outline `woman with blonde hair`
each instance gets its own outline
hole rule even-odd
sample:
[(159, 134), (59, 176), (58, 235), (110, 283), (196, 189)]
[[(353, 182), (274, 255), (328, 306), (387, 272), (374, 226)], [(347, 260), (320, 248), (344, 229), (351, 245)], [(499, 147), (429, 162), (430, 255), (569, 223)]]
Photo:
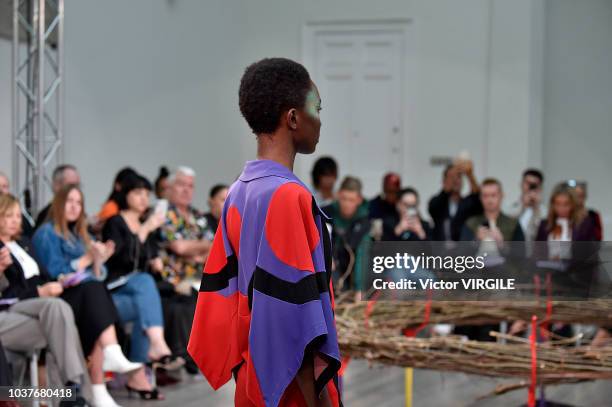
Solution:
[(102, 282), (106, 274), (105, 262), (114, 253), (114, 243), (95, 242), (88, 232), (83, 195), (78, 186), (69, 185), (56, 194), (50, 209), (49, 220), (38, 229), (34, 236), (33, 243), (42, 264), (47, 270), (51, 278), (60, 282), (64, 288), (62, 296), (72, 307), (82, 344), (84, 354), (89, 356), (90, 364), (90, 372), (93, 385), (94, 398), (100, 400), (103, 405), (112, 406), (116, 405), (104, 385), (103, 371), (111, 371), (119, 373), (131, 373), (129, 380), (130, 385), (135, 388), (149, 388), (142, 364), (130, 362), (123, 354), (118, 344), (114, 325), (119, 319), (111, 296)]
[(590, 217), (585, 216), (585, 212), (579, 208), (575, 189), (566, 183), (561, 183), (556, 186), (552, 192), (550, 198), (548, 216), (541, 223), (535, 240), (542, 241), (591, 241), (596, 240), (596, 233), (595, 226)]
[(58, 282), (48, 282), (45, 270), (40, 267), (33, 255), (31, 246), (27, 240), (20, 239), (22, 219), (19, 201), (10, 194), (0, 195), (0, 277), (4, 282), (0, 291), (0, 338), (7, 349), (18, 352), (30, 352), (44, 348), (52, 355), (58, 369), (59, 377), (51, 377), (51, 383), (77, 386), (88, 399), (91, 394), (91, 387), (72, 310), (68, 304), (57, 296), (62, 294), (63, 288)]

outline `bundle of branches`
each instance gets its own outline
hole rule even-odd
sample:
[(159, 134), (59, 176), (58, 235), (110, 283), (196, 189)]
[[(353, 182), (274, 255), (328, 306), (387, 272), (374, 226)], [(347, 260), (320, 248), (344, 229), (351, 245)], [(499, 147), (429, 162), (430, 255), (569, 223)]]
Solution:
[[(428, 323), (451, 323), (457, 325), (477, 325), (497, 323), (502, 321), (525, 320), (530, 320), (532, 315), (537, 315), (541, 321), (545, 318), (547, 310), (547, 302), (543, 301), (496, 301), (492, 302), (478, 301), (456, 301), (452, 302), (438, 301), (431, 301)], [(375, 329), (401, 329), (406, 327), (418, 325), (424, 321), (427, 305), (427, 301), (377, 301), (369, 305), (366, 301), (351, 301), (344, 297), (336, 304), (336, 316), (342, 318), (349, 319), (359, 324)], [(551, 301), (552, 309), (550, 320), (554, 322), (589, 324), (604, 326), (612, 326), (612, 300), (605, 300), (600, 299), (580, 301)]]
[[(505, 337), (511, 341), (507, 344), (489, 342), (469, 341), (457, 336), (423, 338), (408, 338), (393, 331), (368, 329), (347, 317), (338, 317), (337, 322), (339, 341), (343, 354), (355, 358), (364, 358), (373, 362), (397, 366), (423, 368), (444, 371), (452, 371), (496, 377), (513, 377), (528, 380), (531, 372), (531, 357), (530, 344), (522, 338)], [(539, 383), (569, 383), (583, 380), (612, 379), (612, 347), (599, 348), (567, 346), (576, 338), (537, 344), (537, 375)]]

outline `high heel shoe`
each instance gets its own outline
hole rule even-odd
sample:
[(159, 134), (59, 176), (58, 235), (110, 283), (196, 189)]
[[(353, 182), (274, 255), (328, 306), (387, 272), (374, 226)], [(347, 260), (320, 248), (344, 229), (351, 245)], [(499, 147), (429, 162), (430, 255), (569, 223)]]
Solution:
[(107, 371), (119, 373), (128, 373), (132, 371), (136, 370), (142, 367), (142, 363), (137, 363), (129, 361), (124, 355), (121, 350), (120, 346), (118, 344), (108, 345), (109, 346), (104, 347), (103, 352), (104, 356), (103, 361), (103, 371)]
[(185, 361), (182, 357), (178, 356), (167, 355), (147, 363), (147, 366), (151, 367), (152, 370), (155, 371), (158, 369), (163, 369), (168, 371), (172, 371), (180, 369), (181, 367), (185, 365)]
[(133, 388), (126, 384), (125, 387), (128, 391), (128, 395), (131, 399), (132, 392), (134, 392), (138, 393), (141, 399), (144, 400), (163, 400), (165, 399), (164, 395), (159, 392), (157, 388), (153, 388), (152, 390), (138, 390)]

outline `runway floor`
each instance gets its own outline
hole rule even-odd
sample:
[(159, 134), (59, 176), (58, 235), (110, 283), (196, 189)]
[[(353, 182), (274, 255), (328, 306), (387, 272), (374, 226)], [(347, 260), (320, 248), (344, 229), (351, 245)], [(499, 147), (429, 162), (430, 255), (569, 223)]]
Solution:
[[(497, 384), (517, 382), (456, 373), (443, 373), (420, 369), (414, 371), (414, 382), (413, 407), (497, 407), (502, 406), (517, 407), (526, 403), (527, 391), (522, 389), (500, 396), (482, 400), (477, 398), (493, 391)], [(404, 369), (389, 367), (369, 367), (365, 361), (353, 361), (348, 367), (345, 378), (344, 403), (346, 407), (404, 407)], [(213, 391), (202, 376), (189, 377), (185, 374), (181, 383), (175, 386), (162, 388), (167, 400), (160, 402), (151, 402), (141, 401), (135, 397), (129, 398), (123, 390), (111, 391), (117, 402), (125, 407), (233, 407), (233, 383), (229, 383), (217, 392)], [(545, 389), (547, 400), (559, 402), (578, 407), (612, 407), (612, 381), (598, 381), (570, 385), (550, 386)]]

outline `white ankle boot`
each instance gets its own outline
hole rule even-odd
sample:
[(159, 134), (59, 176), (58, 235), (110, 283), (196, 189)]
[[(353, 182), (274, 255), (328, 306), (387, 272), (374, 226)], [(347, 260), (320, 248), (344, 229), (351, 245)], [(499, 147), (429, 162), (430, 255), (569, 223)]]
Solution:
[(130, 362), (124, 355), (121, 350), (120, 346), (118, 344), (109, 345), (103, 348), (103, 371), (119, 373), (127, 373), (138, 369), (142, 367), (142, 363)]
[(92, 403), (94, 407), (122, 407), (116, 403), (108, 391), (105, 384), (93, 384), (92, 387), (93, 398)]

